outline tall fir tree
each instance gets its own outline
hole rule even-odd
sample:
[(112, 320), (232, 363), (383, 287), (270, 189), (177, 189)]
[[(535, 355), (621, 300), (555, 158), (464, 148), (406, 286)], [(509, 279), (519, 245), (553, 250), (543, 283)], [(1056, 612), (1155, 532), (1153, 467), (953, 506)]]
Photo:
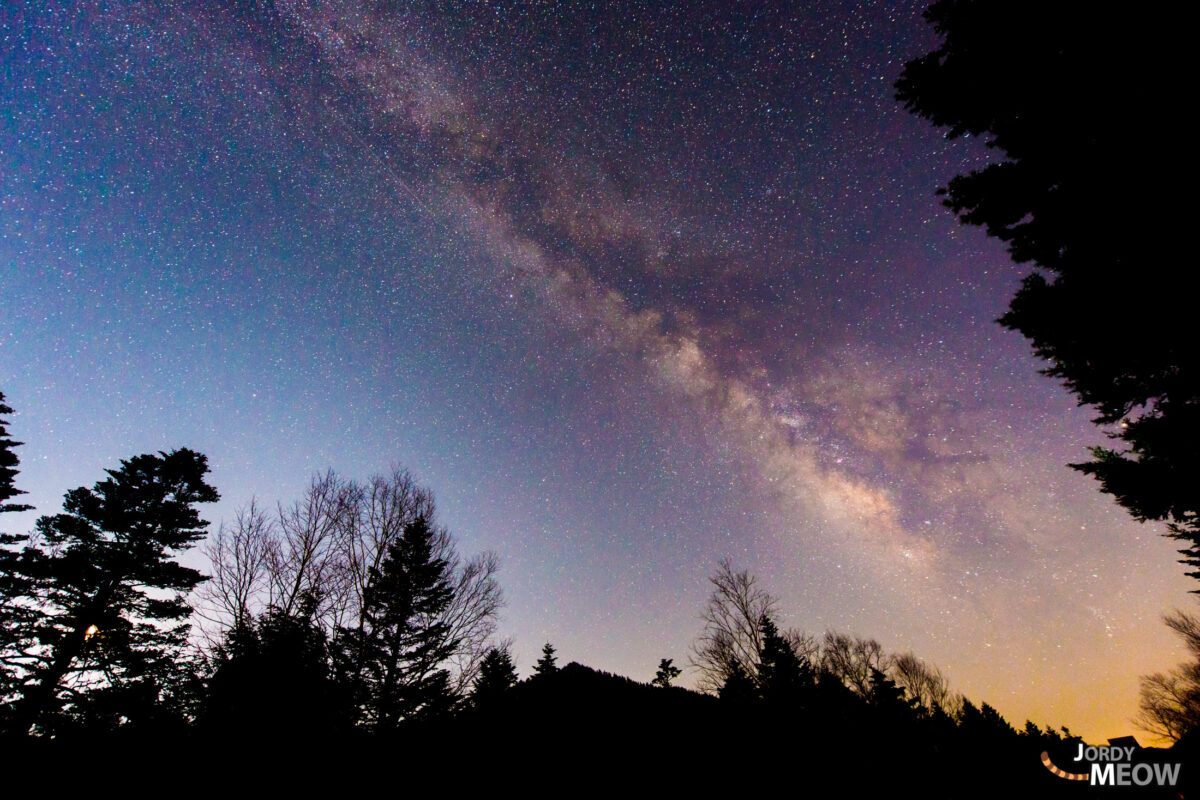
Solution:
[[(5, 548), (28, 540), (28, 536), (11, 534), (0, 529), (0, 643), (14, 641), (18, 636), (18, 631), (32, 622), (33, 610), (19, 599), (28, 596), (31, 587), (27, 578), (11, 571), (14, 554)], [(29, 505), (9, 501), (25, 492), (15, 486), (19, 458), (14, 450), (23, 443), (11, 439), (7, 429), (8, 421), (0, 417), (0, 513), (31, 510)], [(19, 663), (10, 660), (11, 653), (0, 653), (0, 728), (13, 711), (12, 704), (17, 695), (16, 690), (20, 676)], [(0, 392), (0, 415), (7, 415), (15, 412), (6, 404), (4, 395)]]
[(543, 647), (542, 652), (542, 656), (535, 664), (534, 673), (540, 675), (549, 674), (557, 671), (555, 648), (548, 641)]
[[(12, 440), (7, 430), (8, 421), (0, 417), (0, 512), (19, 512), (32, 509), (30, 505), (8, 502), (13, 498), (26, 492), (16, 488), (15, 481), (19, 459), (15, 452), (15, 448), (21, 446), (22, 442)], [(0, 392), (0, 415), (8, 415), (14, 413), (12, 408), (6, 405), (4, 393)]]
[(989, 235), (1006, 243), (1014, 262), (1033, 265), (999, 323), (1024, 335), (1046, 365), (1042, 373), (1061, 380), (1081, 404), (1095, 409), (1094, 420), (1115, 447), (1090, 447), (1092, 460), (1070, 466), (1097, 479), (1100, 487), (1140, 521), (1161, 520), (1183, 545), (1182, 560), (1200, 580), (1200, 387), (1200, 350), (1194, 345), (1194, 293), (1177, 254), (1188, 250), (1190, 219), (1186, 206), (1158, 201), (1181, 183), (1173, 148), (1163, 146), (1163, 127), (1155, 124), (1178, 90), (1166, 77), (1185, 70), (1180, 34), (1154, 14), (1081, 14), (1077, 4), (1010, 0), (937, 0), (924, 14), (942, 39), (936, 49), (908, 62), (896, 84), (897, 97), (910, 111), (947, 130), (946, 137), (979, 136), (999, 159), (952, 179), (939, 193), (963, 223), (982, 226)]
[(453, 599), (452, 567), (448, 560), (438, 555), (435, 541), (440, 534), (423, 516), (406, 525), (401, 535), (390, 547), (380, 570), (373, 570), (364, 599), (363, 623), (359, 629), (341, 629), (337, 646), (340, 675), (353, 687), (364, 726), (380, 732), (393, 731), (403, 720), (442, 715), (456, 704), (444, 664), (460, 645), (441, 616)]
[(90, 489), (80, 487), (66, 494), (63, 513), (38, 519), (35, 538), (26, 537), (22, 550), (0, 549), (0, 573), (7, 589), (20, 591), (17, 617), (6, 621), (0, 646), (0, 659), (16, 673), (7, 700), (5, 730), (20, 735), (37, 728), (44, 732), (81, 725), (117, 725), (143, 714), (152, 716), (161, 710), (162, 693), (181, 679), (176, 663), (187, 642), (189, 607), (186, 596), (205, 577), (173, 558), (201, 538), (208, 523), (200, 518), (195, 504), (217, 501), (218, 493), (204, 481), (208, 468), (205, 456), (185, 448), (168, 453), (135, 456)]
[(517, 674), (508, 646), (493, 648), (488, 652), (483, 661), (473, 689), (472, 700), (477, 707), (486, 707), (492, 705), (517, 683)]
[(801, 699), (802, 693), (813, 686), (813, 677), (810, 666), (796, 654), (794, 650), (780, 634), (773, 620), (765, 614), (760, 620), (760, 632), (762, 645), (757, 674), (760, 695), (767, 701), (777, 703), (793, 703)]

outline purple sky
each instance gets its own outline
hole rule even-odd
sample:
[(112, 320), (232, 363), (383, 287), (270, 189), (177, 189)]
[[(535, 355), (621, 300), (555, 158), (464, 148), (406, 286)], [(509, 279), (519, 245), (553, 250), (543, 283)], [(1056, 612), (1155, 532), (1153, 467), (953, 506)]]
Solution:
[(1028, 716), (1096, 739), (1133, 732), (1138, 675), (1174, 666), (1183, 653), (1159, 619), (1191, 589), (1158, 527), (1137, 524), (1068, 464), (1104, 438), (1064, 390), (1041, 375), (1024, 339), (995, 325), (1023, 273), (983, 231), (958, 225), (933, 192), (988, 156), (976, 141), (950, 141), (894, 102), (892, 85), (904, 63), (935, 45), (918, 4), (277, 3), (273, 15), (224, 4), (6, 4), (0, 12), (0, 277), (0, 380), (23, 461), (18, 482), (42, 514), (57, 511), (63, 491), (96, 481), (123, 456), (187, 445), (208, 454), (223, 501), (207, 513), (216, 525), (252, 497), (291, 502), (318, 469), (360, 478), (401, 463), (437, 494), (440, 514), (467, 552), (495, 549), (508, 602), (502, 627), (526, 673), (548, 639), (561, 656), (648, 681), (663, 656), (684, 663), (718, 558), (757, 574), (781, 602), (784, 627), (855, 632), (936, 662), (970, 699), (990, 702), (1019, 727)]

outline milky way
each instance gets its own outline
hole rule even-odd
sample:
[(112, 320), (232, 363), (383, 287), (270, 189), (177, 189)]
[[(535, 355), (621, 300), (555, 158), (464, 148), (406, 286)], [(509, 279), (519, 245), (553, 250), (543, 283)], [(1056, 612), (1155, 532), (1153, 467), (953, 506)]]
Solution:
[(772, 4), (372, 3), (274, 3), (162, 8), (143, 4), (5, 7), (0, 149), (1, 385), (23, 447), (21, 483), (43, 514), (124, 456), (187, 444), (209, 454), (223, 499), (215, 522), (252, 497), (291, 500), (313, 471), (331, 467), (355, 477), (403, 463), (436, 492), (442, 517), (467, 548), (497, 550), (509, 601), (504, 624), (526, 669), (546, 639), (566, 658), (646, 679), (663, 656), (683, 662), (718, 558), (755, 572), (781, 600), (785, 626), (852, 631), (935, 661), (967, 696), (992, 703), (1019, 725), (1027, 716), (1097, 738), (1130, 732), (1139, 674), (1168, 667), (1181, 655), (1157, 617), (1185, 600), (1188, 587), (1159, 529), (1138, 525), (1067, 465), (1104, 438), (1062, 389), (1041, 376), (1024, 340), (994, 324), (1024, 272), (978, 230), (959, 227), (933, 194), (940, 184), (990, 157), (976, 141), (948, 141), (894, 102), (892, 85), (904, 62), (935, 44), (916, 4)]

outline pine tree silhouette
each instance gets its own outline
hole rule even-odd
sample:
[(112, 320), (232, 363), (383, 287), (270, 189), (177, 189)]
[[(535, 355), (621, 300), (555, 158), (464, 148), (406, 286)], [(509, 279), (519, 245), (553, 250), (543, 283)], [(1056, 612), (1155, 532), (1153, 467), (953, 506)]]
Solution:
[(342, 629), (338, 645), (340, 670), (355, 693), (365, 726), (380, 732), (393, 731), (403, 720), (439, 716), (451, 710), (455, 703), (444, 662), (455, 652), (458, 642), (440, 616), (452, 600), (452, 569), (447, 560), (434, 556), (434, 529), (423, 516), (406, 525), (378, 571), (373, 571), (365, 599), (364, 623), (361, 629)]
[(542, 652), (542, 657), (536, 662), (534, 672), (539, 675), (549, 674), (554, 672), (558, 669), (556, 664), (555, 649), (548, 641), (543, 647)]
[(205, 579), (202, 574), (173, 560), (175, 556), (203, 537), (207, 522), (200, 518), (195, 504), (216, 501), (219, 494), (203, 480), (209, 469), (204, 455), (183, 448), (169, 453), (135, 456), (91, 489), (79, 488), (67, 493), (63, 513), (38, 519), (39, 547), (27, 546), (20, 551), (0, 550), (0, 570), (8, 590), (19, 589), (27, 601), (0, 643), (6, 662), (21, 664), (20, 693), (6, 728), (21, 736), (37, 725), (52, 731), (59, 710), (86, 719), (90, 710), (111, 708), (113, 718), (130, 717), (131, 709), (119, 710), (110, 697), (138, 698), (144, 709), (154, 709), (162, 687), (171, 685), (180, 677), (177, 662), (187, 642), (188, 592)]

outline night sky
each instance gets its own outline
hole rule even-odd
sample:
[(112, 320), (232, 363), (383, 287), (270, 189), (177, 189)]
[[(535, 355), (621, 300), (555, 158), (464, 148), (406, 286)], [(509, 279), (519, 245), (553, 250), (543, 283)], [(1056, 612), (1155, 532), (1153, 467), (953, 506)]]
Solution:
[[(0, 377), (22, 463), (18, 483), (41, 514), (57, 512), (66, 489), (92, 484), (124, 457), (187, 445), (208, 455), (222, 503), (204, 510), (214, 526), (251, 498), (292, 502), (317, 470), (359, 478), (403, 464), (437, 495), (440, 516), (467, 553), (495, 549), (508, 602), (502, 623), (525, 675), (547, 639), (569, 660), (648, 681), (662, 657), (685, 662), (718, 558), (757, 574), (781, 602), (783, 627), (853, 632), (934, 661), (971, 700), (992, 702), (1010, 721), (1062, 724), (1092, 740), (1134, 732), (1138, 675), (1171, 667), (1184, 655), (1159, 615), (1185, 603), (1190, 585), (1159, 527), (1140, 525), (1067, 465), (1106, 440), (1066, 391), (1044, 376), (1025, 339), (995, 324), (1025, 271), (980, 230), (959, 225), (934, 190), (990, 157), (980, 141), (948, 139), (892, 99), (899, 70), (936, 43), (917, 3), (277, 3), (270, 13), (251, 3), (3, 3), (0, 16)], [(31, 528), (32, 512), (4, 522), (8, 531)]]

